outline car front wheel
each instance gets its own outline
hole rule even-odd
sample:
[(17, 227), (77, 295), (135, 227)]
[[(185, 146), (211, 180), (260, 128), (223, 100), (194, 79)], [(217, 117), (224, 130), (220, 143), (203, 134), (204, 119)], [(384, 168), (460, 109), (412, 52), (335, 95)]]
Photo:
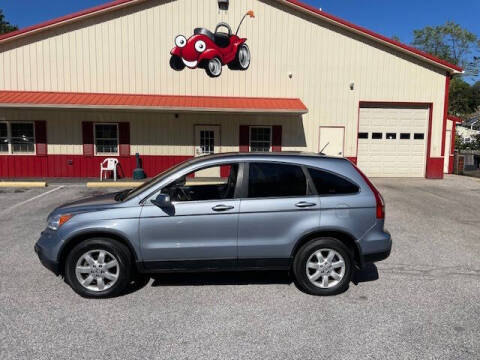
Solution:
[(114, 240), (99, 238), (85, 240), (73, 248), (68, 255), (65, 264), (65, 279), (75, 292), (84, 297), (96, 298), (113, 297), (118, 295), (126, 288), (130, 281), (131, 277), (131, 263), (129, 250), (126, 246)]
[(319, 238), (309, 242), (301, 247), (297, 253), (294, 260), (293, 269), (294, 276), (298, 287), (302, 290), (313, 295), (335, 295), (343, 292), (348, 288), (352, 275), (352, 261), (350, 252), (342, 242), (333, 238)]
[(222, 72), (222, 64), (219, 58), (217, 57), (216, 57), (208, 61), (205, 68), (206, 72), (209, 77), (215, 78), (220, 76)]

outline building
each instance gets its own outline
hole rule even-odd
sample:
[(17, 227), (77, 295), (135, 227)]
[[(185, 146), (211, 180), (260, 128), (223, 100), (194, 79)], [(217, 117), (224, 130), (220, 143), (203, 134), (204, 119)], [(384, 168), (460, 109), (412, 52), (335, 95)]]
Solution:
[[(99, 164), (106, 157), (118, 157), (123, 175), (130, 177), (135, 166), (135, 154), (140, 153), (147, 176), (151, 176), (181, 160), (213, 152), (302, 150), (347, 157), (371, 176), (443, 178), (443, 172), (450, 172), (453, 164), (453, 142), (455, 121), (448, 118), (448, 91), (450, 78), (463, 70), (458, 67), (295, 0), (119, 0), (110, 3), (1, 36), (0, 43), (0, 177), (95, 177), (99, 175)], [(214, 27), (222, 22), (232, 25), (232, 34), (223, 23), (213, 35)], [(233, 33), (246, 13), (237, 36)]]
[(456, 134), (458, 134), (462, 139), (465, 143), (469, 143), (475, 141), (476, 136), (480, 135), (480, 130), (473, 129), (472, 127), (462, 126), (464, 125), (458, 125), (456, 129)]

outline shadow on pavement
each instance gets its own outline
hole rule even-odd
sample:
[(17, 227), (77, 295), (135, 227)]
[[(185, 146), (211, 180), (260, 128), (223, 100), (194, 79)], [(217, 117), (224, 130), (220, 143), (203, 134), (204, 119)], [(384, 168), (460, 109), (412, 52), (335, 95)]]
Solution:
[(220, 272), (198, 273), (180, 273), (156, 274), (151, 277), (154, 279), (152, 286), (184, 286), (221, 285), (277, 284), (289, 284), (293, 282), (287, 271), (246, 271), (244, 272)]

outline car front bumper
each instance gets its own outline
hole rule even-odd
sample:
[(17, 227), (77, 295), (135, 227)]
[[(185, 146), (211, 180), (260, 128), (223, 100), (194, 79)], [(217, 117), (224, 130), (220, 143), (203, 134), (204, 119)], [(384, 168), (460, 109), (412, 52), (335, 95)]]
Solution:
[(56, 232), (47, 229), (42, 232), (40, 237), (34, 247), (35, 252), (39, 258), (40, 262), (48, 269), (57, 275), (61, 274), (60, 273), (60, 267), (57, 258), (57, 254), (59, 250), (59, 243)]

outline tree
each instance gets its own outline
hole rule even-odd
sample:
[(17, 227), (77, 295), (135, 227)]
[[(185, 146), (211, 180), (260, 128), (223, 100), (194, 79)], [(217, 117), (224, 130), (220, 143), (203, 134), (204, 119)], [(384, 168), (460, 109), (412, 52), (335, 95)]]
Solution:
[(479, 75), (480, 59), (480, 40), (477, 35), (463, 28), (459, 25), (453, 22), (447, 22), (446, 24), (437, 26), (428, 26), (422, 29), (414, 30), (414, 39), (412, 45), (441, 59), (462, 67), (465, 71), (466, 76), (476, 77)]
[(461, 117), (465, 117), (470, 114), (474, 113), (480, 105), (480, 82), (477, 82), (475, 85), (471, 86), (460, 77), (454, 77), (450, 84), (449, 113)]
[(2, 10), (0, 10), (0, 34), (2, 34), (17, 30), (18, 28), (17, 26), (10, 24), (7, 20), (6, 22), (5, 17)]

